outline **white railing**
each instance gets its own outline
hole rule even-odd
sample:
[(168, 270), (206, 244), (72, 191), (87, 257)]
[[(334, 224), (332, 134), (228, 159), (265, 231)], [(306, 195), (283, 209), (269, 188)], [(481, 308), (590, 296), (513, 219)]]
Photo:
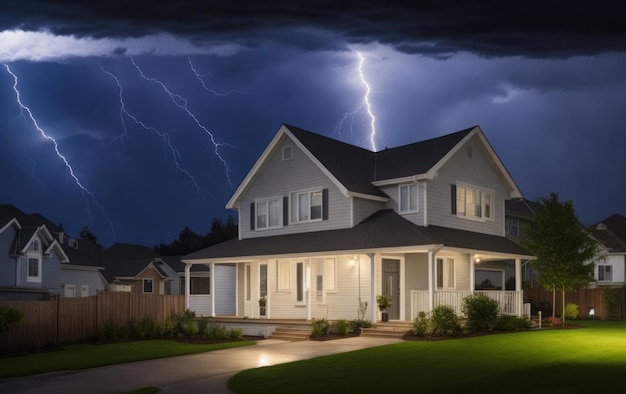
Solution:
[(211, 295), (189, 295), (189, 309), (195, 312), (197, 316), (212, 316), (211, 303)]
[[(521, 314), (523, 291), (477, 291), (473, 292), (463, 290), (453, 291), (438, 291), (434, 292), (433, 308), (439, 305), (450, 305), (458, 316), (462, 316), (461, 308), (463, 299), (472, 294), (483, 294), (497, 302), (500, 309), (500, 313), (508, 315), (517, 315)], [(429, 312), (429, 292), (422, 290), (412, 290), (410, 293), (411, 321), (417, 316), (419, 312)]]

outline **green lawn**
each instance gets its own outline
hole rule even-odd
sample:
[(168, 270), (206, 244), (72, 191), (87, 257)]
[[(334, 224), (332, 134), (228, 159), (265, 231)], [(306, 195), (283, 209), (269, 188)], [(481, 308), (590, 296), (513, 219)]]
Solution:
[(58, 350), (47, 352), (16, 356), (0, 357), (0, 378), (16, 377), (57, 371), (76, 370), (116, 364), (160, 358), (192, 354), (221, 349), (251, 345), (255, 343), (250, 341), (240, 341), (215, 344), (205, 344), (187, 343), (170, 340), (145, 340), (108, 344), (79, 344), (64, 346)]
[(398, 344), (240, 372), (229, 381), (229, 388), (236, 394), (259, 392), (259, 388), (272, 393), (381, 393), (385, 392), (402, 393), (536, 393), (621, 392), (626, 385), (624, 374), (626, 370), (626, 323), (576, 321), (584, 328), (560, 330), (551, 329), (441, 341), (407, 341)]

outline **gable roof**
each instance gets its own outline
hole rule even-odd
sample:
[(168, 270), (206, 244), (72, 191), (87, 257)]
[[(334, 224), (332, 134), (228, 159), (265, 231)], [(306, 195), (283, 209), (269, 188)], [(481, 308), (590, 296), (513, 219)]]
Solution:
[(355, 196), (386, 201), (389, 197), (376, 186), (398, 182), (404, 178), (419, 179), (433, 179), (437, 172), (458, 149), (467, 141), (476, 136), (487, 153), (488, 159), (497, 169), (500, 176), (507, 185), (512, 197), (521, 197), (521, 192), (487, 140), (479, 126), (475, 126), (447, 135), (377, 152), (373, 152), (287, 124), (283, 124), (225, 206), (230, 209), (236, 209), (239, 199), (255, 176), (262, 168), (270, 156), (285, 137), (289, 137), (338, 188), (344, 196)]
[(526, 220), (534, 222), (535, 215), (539, 212), (542, 211), (543, 207), (540, 203), (534, 202), (524, 198), (514, 198), (516, 199), (505, 200), (505, 214), (508, 216), (526, 219)]
[(610, 252), (626, 252), (626, 217), (619, 214), (613, 214), (597, 224), (592, 232), (593, 236), (600, 241), (608, 248)]
[(352, 228), (266, 237), (250, 238), (241, 240), (237, 239), (221, 243), (183, 257), (183, 261), (188, 262), (195, 260), (244, 261), (248, 259), (266, 258), (272, 256), (306, 254), (343, 253), (373, 251), (385, 248), (414, 247), (436, 248), (441, 247), (470, 249), (478, 251), (507, 254), (530, 257), (528, 253), (518, 245), (503, 237), (436, 226), (423, 227), (415, 225), (390, 209), (379, 211)]

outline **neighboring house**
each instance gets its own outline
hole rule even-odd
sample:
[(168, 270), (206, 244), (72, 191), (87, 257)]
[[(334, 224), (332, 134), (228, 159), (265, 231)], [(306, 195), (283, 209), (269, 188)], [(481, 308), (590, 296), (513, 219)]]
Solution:
[(69, 260), (59, 242), (53, 234), (58, 234), (63, 232), (44, 218), (37, 214), (26, 214), (10, 204), (0, 204), (0, 301), (11, 301), (46, 300), (53, 296), (62, 294), (61, 282), (62, 284), (61, 266), (68, 264)]
[[(533, 226), (535, 222), (535, 215), (542, 210), (542, 204), (523, 198), (517, 198), (506, 201), (505, 206), (505, 216), (506, 236), (517, 244), (521, 243), (524, 227)], [(535, 287), (537, 275), (530, 263), (531, 260), (522, 261), (522, 280), (525, 285), (531, 287)]]
[(108, 282), (110, 291), (122, 291), (147, 294), (177, 294), (179, 280), (177, 273), (168, 266), (153, 249), (145, 246), (121, 243), (116, 243), (104, 250), (102, 256), (102, 261), (105, 268), (104, 274)]
[(605, 248), (605, 255), (595, 260), (594, 277), (597, 286), (623, 286), (626, 282), (625, 271), (626, 273), (626, 217), (619, 214), (614, 214), (594, 225), (592, 235), (602, 243)]
[(64, 297), (76, 297), (95, 296), (98, 291), (107, 289), (107, 281), (103, 274), (104, 267), (101, 260), (102, 250), (103, 248), (86, 239), (80, 239), (66, 238), (62, 246), (70, 261), (70, 264), (61, 265), (61, 276), (63, 292)]
[[(475, 272), (479, 263), (510, 261), (515, 271), (514, 290), (483, 291), (498, 302), (503, 313), (522, 315), (521, 263), (531, 258), (521, 247), (505, 236), (505, 200), (522, 197), (516, 184), (478, 126), (441, 137), (377, 152), (373, 152), (288, 125), (283, 124), (225, 206), (238, 212), (239, 238), (184, 256), (186, 280), (190, 279), (191, 267), (197, 264), (210, 265), (211, 295), (192, 296), (185, 286), (186, 306), (194, 311), (201, 307), (205, 315), (232, 315), (244, 318), (307, 319), (380, 319), (375, 297), (381, 293), (392, 296), (392, 306), (388, 310), (390, 320), (411, 320), (421, 311), (430, 311), (439, 304), (451, 305), (460, 315), (462, 299), (475, 292)], [(264, 299), (265, 306), (261, 309), (259, 300)]]

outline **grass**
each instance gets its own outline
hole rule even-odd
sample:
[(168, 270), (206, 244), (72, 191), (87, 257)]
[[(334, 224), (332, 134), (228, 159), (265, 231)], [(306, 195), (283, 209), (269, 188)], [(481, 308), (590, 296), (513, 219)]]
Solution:
[(77, 370), (144, 360), (192, 354), (222, 349), (251, 345), (255, 343), (250, 341), (240, 341), (210, 344), (185, 343), (172, 340), (143, 340), (108, 344), (77, 344), (64, 346), (54, 351), (0, 358), (0, 378), (8, 378), (60, 371)]
[(623, 375), (626, 368), (626, 324), (617, 322), (593, 321), (577, 322), (583, 329), (550, 329), (441, 341), (408, 341), (397, 344), (273, 366), (242, 371), (229, 380), (229, 389), (238, 394), (258, 392), (260, 386), (265, 392), (280, 393), (337, 393), (354, 392), (367, 393), (396, 392), (445, 393), (449, 392), (468, 393), (500, 392), (513, 393), (543, 393), (612, 392), (625, 385)]

